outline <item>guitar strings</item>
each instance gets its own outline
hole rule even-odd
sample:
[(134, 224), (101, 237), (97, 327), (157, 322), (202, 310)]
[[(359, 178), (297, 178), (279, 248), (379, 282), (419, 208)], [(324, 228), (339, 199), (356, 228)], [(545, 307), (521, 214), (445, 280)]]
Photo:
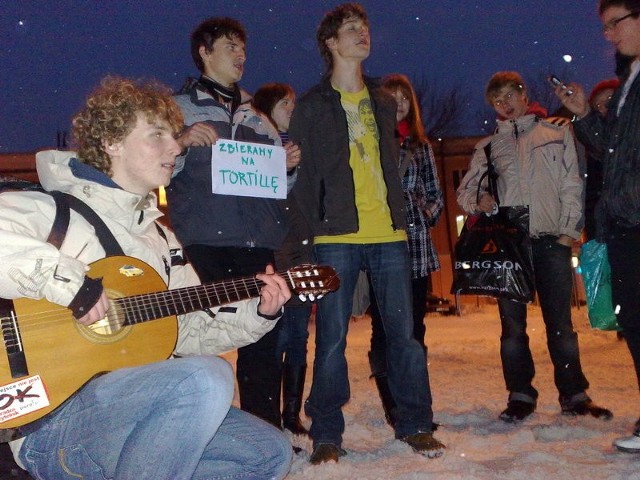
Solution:
[[(107, 318), (111, 315), (117, 315), (116, 310), (126, 315), (135, 315), (137, 311), (155, 307), (165, 309), (169, 306), (177, 306), (176, 298), (179, 298), (181, 306), (188, 312), (202, 309), (203, 292), (207, 299), (215, 298), (221, 304), (231, 303), (258, 295), (260, 289), (265, 283), (249, 278), (228, 280), (225, 285), (209, 284), (140, 294), (127, 297), (110, 298), (111, 305), (107, 312)], [(44, 311), (16, 316), (20, 331), (37, 330), (42, 327), (48, 327), (62, 320), (68, 320), (71, 314), (68, 308), (51, 304), (52, 309)], [(1, 319), (0, 324), (2, 329), (11, 328), (14, 320), (8, 316)], [(247, 292), (243, 298), (239, 293), (240, 286)], [(173, 313), (169, 315), (164, 314), (156, 318), (175, 315)], [(233, 299), (232, 292), (238, 297)], [(211, 306), (217, 305), (212, 301)], [(251, 282), (255, 285), (247, 285)]]
[[(248, 277), (219, 282), (130, 296), (110, 299), (111, 304), (105, 316), (108, 325), (111, 329), (122, 327), (120, 317), (124, 316), (128, 325), (150, 320), (188, 313), (211, 306), (227, 304), (257, 296), (264, 283), (252, 277)], [(67, 308), (54, 306), (52, 310), (16, 316), (19, 332), (25, 332), (43, 330), (61, 321), (69, 321), (70, 313)], [(0, 321), (0, 327), (5, 335), (4, 344), (8, 348), (17, 346), (18, 338), (13, 335), (13, 318), (4, 316)], [(285, 279), (292, 288), (297, 289), (291, 271), (275, 273)], [(321, 286), (322, 282), (314, 282), (311, 277), (303, 275), (299, 278), (306, 279), (310, 285), (316, 284)], [(141, 310), (148, 310), (150, 306), (152, 310), (152, 316), (140, 315)], [(207, 300), (207, 306), (202, 304), (203, 292)], [(239, 288), (243, 291), (247, 295), (240, 295)], [(138, 322), (130, 321), (139, 316)], [(177, 296), (182, 309), (178, 308)], [(217, 303), (211, 301), (212, 296), (216, 299)], [(160, 315), (155, 315), (155, 310), (160, 311)], [(104, 318), (101, 324), (104, 328)]]

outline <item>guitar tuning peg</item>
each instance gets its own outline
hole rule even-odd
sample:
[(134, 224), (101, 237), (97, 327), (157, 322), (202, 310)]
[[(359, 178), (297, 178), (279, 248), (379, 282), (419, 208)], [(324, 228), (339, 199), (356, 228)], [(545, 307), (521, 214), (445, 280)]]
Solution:
[(312, 292), (310, 295), (309, 293), (309, 297), (310, 301), (314, 301), (316, 298)]
[(319, 300), (320, 299), (324, 296), (324, 294), (320, 294), (315, 298)]
[(298, 297), (302, 302), (306, 302), (307, 298), (304, 294), (299, 294)]

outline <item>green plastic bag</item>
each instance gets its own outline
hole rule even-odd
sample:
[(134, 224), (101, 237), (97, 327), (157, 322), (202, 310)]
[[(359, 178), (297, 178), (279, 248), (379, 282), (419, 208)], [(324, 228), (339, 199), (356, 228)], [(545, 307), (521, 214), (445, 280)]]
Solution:
[(580, 268), (583, 278), (587, 300), (588, 316), (592, 328), (603, 330), (622, 330), (618, 325), (612, 302), (611, 283), (611, 272), (608, 257), (606, 244), (591, 240), (581, 246), (580, 259)]

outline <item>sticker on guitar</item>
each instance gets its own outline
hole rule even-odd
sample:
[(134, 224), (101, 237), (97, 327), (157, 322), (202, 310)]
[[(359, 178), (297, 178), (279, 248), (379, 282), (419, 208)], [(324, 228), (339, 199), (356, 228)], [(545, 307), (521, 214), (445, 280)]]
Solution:
[(37, 375), (0, 387), (0, 423), (41, 409), (46, 407), (50, 404), (44, 384), (38, 374)]

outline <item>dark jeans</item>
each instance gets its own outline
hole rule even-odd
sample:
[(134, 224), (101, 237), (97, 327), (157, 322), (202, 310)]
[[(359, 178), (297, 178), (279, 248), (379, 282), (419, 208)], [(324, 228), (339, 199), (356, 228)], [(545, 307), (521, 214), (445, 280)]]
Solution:
[(317, 263), (333, 265), (340, 278), (341, 286), (336, 292), (328, 294), (318, 301), (316, 316), (316, 350), (311, 391), (305, 406), (305, 413), (312, 418), (310, 433), (315, 446), (323, 442), (341, 445), (345, 424), (341, 408), (349, 400), (350, 394), (347, 363), (345, 353), (348, 328), (352, 311), (354, 290), (360, 269), (370, 272), (376, 299), (380, 309), (387, 340), (389, 386), (393, 396), (397, 400), (395, 434), (399, 438), (421, 431), (431, 432), (432, 427), (431, 395), (423, 348), (413, 339), (410, 288), (410, 270), (407, 246), (404, 241), (378, 244), (319, 244), (314, 247)]
[(611, 268), (612, 300), (614, 307), (618, 306), (617, 320), (622, 329), (633, 360), (638, 381), (640, 386), (640, 226), (633, 229), (614, 228), (612, 234), (607, 240), (608, 255)]
[(300, 368), (306, 366), (307, 362), (306, 358), (307, 354), (308, 329), (308, 325), (312, 310), (312, 304), (308, 301), (302, 305), (286, 305), (284, 309), (284, 313), (280, 320), (281, 325), (277, 348), (277, 355), (279, 359), (283, 359), (283, 363), (293, 368)]
[[(282, 371), (282, 364), (277, 355), (280, 321), (275, 327), (257, 342), (238, 349), (236, 369), (241, 409), (255, 415), (280, 428), (281, 422), (279, 399)], [(237, 277), (250, 276), (264, 271), (267, 264), (274, 264), (274, 252), (268, 249), (258, 248), (215, 247), (204, 245), (192, 245), (185, 248), (187, 256), (203, 282), (217, 281)]]
[[(373, 375), (386, 374), (386, 336), (382, 320), (372, 287), (370, 281), (370, 308), (369, 312), (372, 320), (372, 334), (371, 338), (370, 361)], [(427, 346), (426, 348), (425, 337), (426, 330), (424, 319), (427, 309), (427, 292), (429, 285), (429, 277), (421, 277), (411, 280), (412, 294), (413, 316), (413, 336), (423, 348), (426, 354)]]
[[(554, 381), (560, 395), (560, 402), (567, 401), (577, 394), (582, 393), (589, 387), (580, 363), (577, 335), (574, 331), (571, 318), (572, 273), (571, 268), (571, 248), (558, 244), (555, 237), (547, 236), (532, 241), (533, 264), (535, 276), (535, 284), (546, 329), (547, 345), (554, 368)], [(502, 366), (507, 389), (511, 394), (511, 399), (518, 399), (535, 403), (539, 393), (532, 385), (535, 369), (529, 345), (529, 338), (526, 332), (527, 304), (501, 299), (498, 302), (502, 326), (501, 347)]]

